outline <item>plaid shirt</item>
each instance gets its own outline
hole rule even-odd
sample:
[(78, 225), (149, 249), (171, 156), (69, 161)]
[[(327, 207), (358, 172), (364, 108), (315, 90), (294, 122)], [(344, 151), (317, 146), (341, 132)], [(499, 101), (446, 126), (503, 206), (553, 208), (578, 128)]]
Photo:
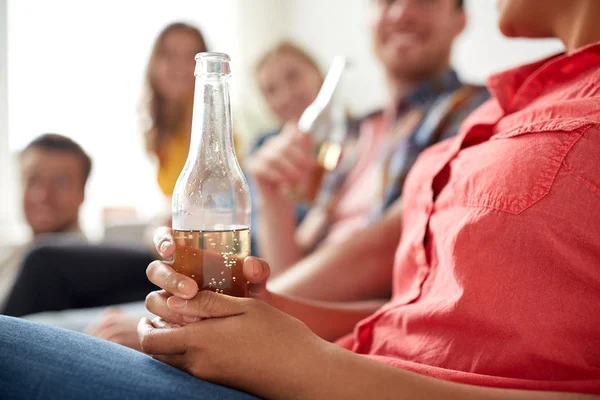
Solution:
[[(395, 122), (390, 130), (390, 142), (382, 156), (382, 194), (378, 203), (374, 205), (371, 218), (376, 219), (397, 199), (401, 196), (405, 178), (419, 155), (423, 150), (439, 141), (456, 135), (461, 123), (469, 114), (490, 96), (484, 87), (465, 86), (461, 83), (453, 70), (448, 70), (437, 78), (424, 82), (400, 102), (397, 110)], [(345, 161), (335, 170), (328, 174), (319, 195), (318, 204), (327, 209), (335, 203), (339, 190), (354, 164), (356, 153), (360, 151), (352, 142), (357, 140), (359, 128), (349, 136), (347, 148), (354, 148), (344, 155)], [(369, 120), (372, 114), (361, 121)]]
[[(401, 196), (405, 178), (419, 155), (423, 150), (439, 141), (456, 135), (462, 122), (472, 111), (490, 97), (485, 87), (466, 86), (461, 83), (453, 70), (448, 70), (439, 77), (422, 83), (399, 103), (394, 124), (391, 128), (390, 137), (391, 142), (386, 146), (387, 152), (382, 155), (382, 175), (381, 196), (371, 211), (371, 221), (378, 220), (391, 204)], [(380, 115), (382, 110), (359, 120), (350, 121), (342, 160), (336, 169), (328, 173), (325, 177), (315, 206), (330, 211), (335, 205), (342, 185), (355, 163), (359, 149), (357, 143), (361, 124), (376, 115)], [(297, 224), (300, 224), (309, 210), (307, 206), (299, 203), (296, 207)], [(314, 236), (317, 241), (325, 237), (329, 228), (326, 218)], [(257, 238), (254, 234), (252, 242), (252, 254), (257, 255)], [(256, 233), (258, 221), (253, 211), (252, 231)], [(272, 133), (260, 138), (255, 149), (267, 139), (276, 133)], [(249, 180), (251, 188), (255, 185)], [(316, 241), (313, 246), (319, 246)]]

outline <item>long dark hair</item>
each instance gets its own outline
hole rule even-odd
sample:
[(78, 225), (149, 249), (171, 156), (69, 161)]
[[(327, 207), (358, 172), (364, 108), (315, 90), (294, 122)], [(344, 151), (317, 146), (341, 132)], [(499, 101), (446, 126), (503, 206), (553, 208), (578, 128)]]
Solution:
[(158, 91), (157, 86), (152, 78), (152, 71), (153, 65), (164, 44), (165, 39), (170, 32), (177, 31), (187, 32), (196, 38), (198, 45), (197, 52), (204, 52), (208, 50), (203, 36), (199, 29), (186, 23), (180, 22), (176, 22), (168, 25), (161, 31), (156, 40), (153, 47), (146, 71), (146, 92), (142, 106), (142, 111), (147, 122), (145, 133), (146, 150), (159, 156), (159, 150), (163, 144), (167, 142), (177, 131), (183, 122), (184, 114), (183, 105), (174, 105), (168, 104), (168, 100)]

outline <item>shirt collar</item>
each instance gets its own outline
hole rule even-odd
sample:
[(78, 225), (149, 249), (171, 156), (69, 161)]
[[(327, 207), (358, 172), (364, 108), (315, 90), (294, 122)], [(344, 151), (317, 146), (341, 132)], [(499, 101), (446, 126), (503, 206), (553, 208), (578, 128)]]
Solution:
[(432, 102), (443, 93), (455, 91), (462, 86), (457, 74), (453, 69), (447, 69), (441, 74), (429, 80), (424, 81), (420, 83), (407, 95), (400, 101), (398, 111), (405, 109), (406, 106), (413, 107), (424, 107)]
[(63, 241), (68, 242), (72, 241), (76, 242), (81, 241), (86, 241), (87, 239), (86, 235), (81, 229), (78, 223), (61, 232), (52, 232), (37, 234), (32, 238), (31, 243), (35, 245), (42, 244), (49, 241), (54, 241), (61, 242)]
[(505, 112), (510, 112), (522, 108), (538, 97), (544, 92), (560, 84), (570, 80), (582, 73), (592, 68), (597, 68), (600, 63), (600, 41), (583, 47), (570, 54), (563, 53), (546, 58), (542, 60), (493, 75), (488, 79), (487, 84), (491, 92)]

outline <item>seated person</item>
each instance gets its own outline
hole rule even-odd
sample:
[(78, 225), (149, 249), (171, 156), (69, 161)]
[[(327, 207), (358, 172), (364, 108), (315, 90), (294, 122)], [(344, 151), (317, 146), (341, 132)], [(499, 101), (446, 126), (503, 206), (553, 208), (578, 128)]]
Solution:
[(181, 22), (175, 22), (166, 26), (159, 34), (154, 43), (146, 71), (146, 101), (144, 105), (144, 116), (147, 123), (145, 135), (147, 150), (158, 163), (157, 180), (163, 193), (168, 197), (172, 195), (177, 179), (185, 163), (189, 149), (191, 131), (194, 85), (194, 56), (198, 53), (207, 51), (206, 43), (203, 35), (197, 27)]
[[(597, 274), (600, 256), (600, 170), (597, 166), (600, 150), (600, 2), (593, 0), (504, 0), (500, 8), (500, 29), (509, 36), (561, 38), (567, 52), (492, 76), (488, 81), (493, 98), (467, 118), (456, 137), (433, 146), (419, 157), (404, 186), (402, 235), (395, 253), (392, 301), (375, 311), (369, 304), (341, 304), (293, 299), (266, 290), (267, 262), (249, 256), (244, 263), (244, 274), (251, 283), (252, 299), (241, 299), (205, 291), (199, 293), (195, 280), (175, 273), (166, 263), (156, 261), (147, 268), (149, 278), (165, 290), (153, 292), (147, 299), (148, 309), (162, 318), (139, 321), (140, 344), (149, 357), (101, 340), (0, 316), (0, 397), (17, 398), (49, 397), (72, 398), (244, 399), (265, 398), (349, 399), (582, 400), (600, 399), (600, 281)], [(394, 16), (424, 7), (432, 17), (455, 5), (451, 0), (377, 2), (382, 11)], [(173, 254), (174, 247), (166, 229), (155, 244), (165, 258)]]
[[(342, 161), (337, 169), (327, 177), (316, 204), (298, 228), (295, 211), (295, 203), (289, 194), (290, 188), (304, 185), (315, 172), (316, 161), (311, 149), (310, 136), (299, 132), (295, 124), (288, 123), (282, 134), (269, 138), (247, 161), (247, 169), (256, 192), (256, 212), (258, 223), (252, 226), (258, 236), (259, 254), (269, 260), (274, 277), (280, 274), (313, 252), (316, 248), (338, 245), (379, 219), (400, 195), (404, 179), (419, 153), (432, 144), (456, 134), (459, 125), (465, 116), (489, 97), (485, 89), (462, 85), (450, 64), (451, 48), (455, 38), (462, 32), (466, 18), (461, 1), (455, 1), (456, 8), (435, 16), (427, 14), (426, 6), (398, 16), (382, 13), (374, 13), (371, 33), (374, 53), (381, 63), (386, 74), (389, 96), (384, 110), (368, 116), (358, 121), (358, 134), (346, 141)], [(271, 70), (278, 65), (283, 71), (287, 55), (277, 53), (259, 64), (258, 79), (268, 101), (272, 87), (268, 82), (274, 74)], [(394, 239), (398, 240), (399, 230)]]
[[(295, 43), (283, 41), (267, 52), (257, 62), (255, 74), (259, 88), (268, 107), (277, 120), (281, 127), (273, 132), (264, 133), (259, 136), (251, 150), (250, 154), (254, 154), (266, 141), (280, 133), (290, 129), (297, 124), (303, 112), (316, 98), (324, 79), (321, 71), (315, 59)], [(257, 216), (257, 208), (254, 204), (252, 216), (252, 254), (259, 255), (258, 237), (255, 233), (259, 223)], [(300, 223), (306, 214), (308, 206), (298, 203), (295, 207), (295, 224)], [(248, 177), (254, 203), (256, 196), (254, 185), (252, 179)]]
[(41, 243), (62, 243), (85, 242), (86, 238), (79, 226), (79, 211), (85, 197), (85, 187), (92, 168), (92, 162), (90, 158), (79, 145), (67, 137), (56, 134), (44, 134), (33, 141), (20, 153), (19, 164), (21, 172), (21, 202), (25, 218), (32, 235), (30, 241), (13, 249), (10, 255), (0, 260), (0, 305), (4, 302), (17, 276), (24, 257), (30, 249)]
[[(191, 132), (195, 78), (195, 54), (209, 51), (203, 33), (195, 26), (182, 22), (172, 22), (162, 29), (154, 42), (146, 69), (145, 90), (142, 114), (144, 124), (146, 149), (157, 165), (157, 182), (162, 192), (167, 198), (171, 197), (177, 180), (187, 159), (191, 137)], [(234, 145), (238, 151), (238, 139), (234, 136)]]

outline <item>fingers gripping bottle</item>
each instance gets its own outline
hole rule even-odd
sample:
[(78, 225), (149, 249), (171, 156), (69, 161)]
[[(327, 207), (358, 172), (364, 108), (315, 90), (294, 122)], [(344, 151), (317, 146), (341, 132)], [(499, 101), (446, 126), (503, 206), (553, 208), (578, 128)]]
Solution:
[(250, 254), (250, 219), (251, 205), (249, 188), (236, 157), (233, 142), (232, 119), (229, 93), (230, 59), (225, 53), (200, 53), (196, 55), (195, 86), (191, 141), (188, 157), (176, 184), (172, 201), (172, 213), (173, 231), (176, 248), (172, 266), (177, 271), (193, 278), (201, 289), (241, 297), (248, 297), (248, 284), (242, 272), (243, 260)]

